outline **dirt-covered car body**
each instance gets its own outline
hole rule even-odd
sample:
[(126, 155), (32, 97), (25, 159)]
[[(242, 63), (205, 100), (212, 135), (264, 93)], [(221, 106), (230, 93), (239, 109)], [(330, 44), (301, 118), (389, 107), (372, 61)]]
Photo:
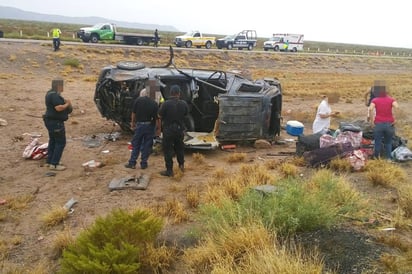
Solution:
[(281, 85), (277, 79), (265, 79), (254, 81), (249, 80), (236, 73), (216, 70), (208, 70), (187, 68), (181, 69), (172, 66), (173, 62), (169, 60), (169, 64), (163, 67), (145, 67), (142, 63), (128, 62), (120, 63), (116, 66), (110, 66), (103, 68), (97, 81), (94, 99), (96, 105), (102, 116), (118, 123), (123, 130), (131, 132), (130, 125), (131, 110), (133, 102), (143, 88), (149, 89), (149, 95), (160, 103), (162, 96), (166, 101), (170, 96), (170, 87), (176, 84), (182, 89), (181, 98), (188, 103), (190, 112), (185, 121), (187, 132), (212, 132), (219, 142), (224, 141), (270, 139), (280, 134), (280, 124), (282, 101)]

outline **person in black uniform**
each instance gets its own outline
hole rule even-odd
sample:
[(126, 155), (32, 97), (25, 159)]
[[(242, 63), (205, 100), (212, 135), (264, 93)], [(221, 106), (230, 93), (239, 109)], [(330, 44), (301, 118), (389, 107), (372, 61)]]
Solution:
[(141, 169), (146, 169), (148, 166), (148, 159), (152, 149), (155, 132), (156, 119), (157, 119), (158, 106), (156, 102), (148, 96), (148, 93), (146, 89), (142, 89), (138, 98), (134, 102), (132, 110), (131, 119), (131, 128), (135, 130), (135, 132), (132, 141), (132, 149), (131, 156), (128, 162), (124, 167), (134, 169), (136, 165), (137, 159), (139, 157), (139, 153), (141, 153), (141, 158), (140, 165)]
[(176, 154), (177, 161), (181, 170), (184, 171), (184, 129), (185, 131), (184, 119), (187, 114), (188, 116), (189, 108), (186, 102), (180, 99), (181, 88), (177, 85), (171, 85), (170, 92), (171, 97), (162, 104), (158, 114), (162, 121), (162, 130), (163, 134), (162, 145), (164, 156), (166, 170), (161, 172), (160, 175), (172, 177), (173, 175), (173, 155)]
[(48, 131), (49, 136), (48, 149), (47, 164), (50, 170), (62, 171), (67, 168), (59, 163), (62, 156), (66, 143), (65, 127), (64, 123), (68, 118), (68, 114), (72, 113), (72, 108), (71, 101), (62, 97), (61, 94), (63, 91), (63, 80), (59, 79), (52, 80), (52, 88), (47, 93), (45, 97), (46, 111), (43, 117), (44, 123)]
[(154, 36), (154, 47), (158, 47), (159, 37), (158, 33), (158, 29), (155, 29)]

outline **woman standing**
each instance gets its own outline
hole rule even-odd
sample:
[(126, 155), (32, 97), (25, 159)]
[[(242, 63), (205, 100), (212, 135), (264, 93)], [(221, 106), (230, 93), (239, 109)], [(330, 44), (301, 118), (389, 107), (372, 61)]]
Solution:
[(374, 87), (376, 98), (372, 99), (371, 103), (369, 107), (369, 112), (371, 116), (372, 126), (374, 126), (374, 158), (379, 158), (381, 153), (382, 147), (382, 138), (383, 140), (384, 148), (385, 150), (384, 157), (391, 160), (392, 144), (392, 140), (395, 133), (395, 127), (394, 129), (395, 119), (393, 113), (393, 108), (397, 108), (398, 104), (396, 100), (388, 95), (386, 89), (385, 83), (381, 82), (380, 86), (376, 86)]

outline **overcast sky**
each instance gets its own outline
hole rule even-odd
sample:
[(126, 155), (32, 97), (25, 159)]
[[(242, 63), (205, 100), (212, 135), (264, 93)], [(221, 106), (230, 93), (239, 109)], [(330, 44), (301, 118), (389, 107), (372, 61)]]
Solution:
[(293, 33), (304, 34), (306, 40), (317, 41), (361, 44), (412, 48), (412, 36), (410, 32), (410, 5), (408, 0), (393, 0), (384, 2), (375, 0), (346, 0), (341, 1), (325, 0), (299, 0), (281, 1), (259, 0), (250, 1), (212, 0), (131, 0), (67, 0), (63, 1), (37, 0), (0, 0), (0, 5), (19, 8), (28, 11), (51, 14), (77, 17), (97, 16), (109, 19), (141, 23), (165, 25), (171, 25), (183, 32), (197, 30), (206, 33), (220, 34), (224, 35), (238, 32), (244, 29), (255, 29), (259, 37), (268, 37), (275, 33)]

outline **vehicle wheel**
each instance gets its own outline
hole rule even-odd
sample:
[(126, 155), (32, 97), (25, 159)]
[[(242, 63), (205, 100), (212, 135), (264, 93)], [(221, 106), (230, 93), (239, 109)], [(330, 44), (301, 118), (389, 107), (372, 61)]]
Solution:
[(230, 50), (233, 48), (233, 45), (229, 43), (227, 46), (227, 49)]
[(141, 38), (137, 38), (137, 40), (136, 44), (139, 46), (143, 45), (143, 40)]
[(275, 46), (274, 49), (274, 51), (279, 51), (279, 46)]
[(187, 41), (185, 44), (186, 49), (187, 48), (191, 48), (192, 46), (192, 42), (191, 41)]
[(122, 61), (117, 64), (117, 68), (125, 70), (137, 70), (145, 68), (145, 66), (144, 64), (140, 62), (128, 61)]
[(268, 48), (264, 48), (264, 51), (268, 51)]
[(209, 41), (207, 41), (205, 45), (206, 49), (210, 49), (212, 45), (213, 44)]
[(89, 39), (85, 38), (83, 38), (82, 41), (86, 43), (90, 42), (89, 41)]
[(295, 46), (292, 50), (292, 52), (297, 52), (297, 48)]
[(248, 45), (248, 49), (249, 51), (253, 50), (253, 45), (251, 44)]
[(98, 35), (94, 34), (92, 35), (91, 36), (90, 41), (93, 43), (97, 43), (99, 39)]

